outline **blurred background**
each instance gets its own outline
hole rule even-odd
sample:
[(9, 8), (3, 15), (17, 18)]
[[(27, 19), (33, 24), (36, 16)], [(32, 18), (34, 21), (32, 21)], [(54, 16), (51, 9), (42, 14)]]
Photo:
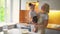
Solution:
[(60, 25), (60, 3), (59, 5), (60, 0), (21, 0), (21, 4), (20, 8), (21, 7), (20, 11), (20, 15), (19, 19), (20, 17), (19, 21), (22, 23), (28, 23), (28, 18), (29, 14), (28, 16), (29, 12), (29, 8), (28, 4), (31, 3), (35, 4), (35, 6), (36, 4), (35, 9), (37, 13), (39, 12), (41, 7), (44, 3), (48, 3), (50, 6), (49, 19), (48, 23), (51, 24), (56, 24)]
[[(29, 20), (28, 16), (29, 16), (29, 11), (30, 10), (28, 4), (31, 3), (35, 4), (36, 6), (35, 6), (36, 13), (40, 12), (40, 8), (41, 8), (41, 6), (45, 3), (46, 3), (50, 5), (50, 10), (49, 10), (49, 20), (48, 20), (48, 26), (47, 26), (47, 30), (46, 31), (47, 34), (57, 34), (57, 33), (60, 34), (60, 0), (0, 0), (0, 34), (1, 34), (1, 32), (3, 32), (3, 27), (5, 26), (6, 27), (6, 26), (9, 26), (7, 27), (8, 30), (11, 30), (11, 32), (14, 31), (13, 33), (15, 34), (16, 29), (18, 29), (17, 31), (19, 30), (18, 28), (20, 28), (21, 25), (23, 25), (26, 27), (25, 25), (27, 25), (27, 23), (29, 23), (28, 19)], [(18, 26), (16, 26), (17, 24)], [(26, 30), (24, 32), (26, 32)], [(23, 24), (20, 24), (23, 23)], [(15, 28), (17, 28), (15, 29)], [(12, 30), (11, 29), (12, 29)], [(15, 31), (14, 31), (15, 30)], [(23, 30), (22, 31), (23, 31)]]

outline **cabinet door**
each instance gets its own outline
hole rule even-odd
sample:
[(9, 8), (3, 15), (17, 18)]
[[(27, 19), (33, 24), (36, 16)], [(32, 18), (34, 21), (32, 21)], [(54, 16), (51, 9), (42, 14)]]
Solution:
[(20, 10), (19, 18), (21, 19), (19, 19), (20, 23), (28, 23), (28, 21), (29, 11), (25, 10)]

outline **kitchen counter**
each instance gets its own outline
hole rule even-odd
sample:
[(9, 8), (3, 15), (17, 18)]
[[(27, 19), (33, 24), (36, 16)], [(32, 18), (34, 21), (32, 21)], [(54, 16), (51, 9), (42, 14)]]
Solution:
[[(32, 34), (37, 34), (39, 33), (29, 32), (28, 29), (18, 29), (21, 27), (25, 27), (29, 24), (17, 24), (18, 28), (16, 28), (8, 30), (8, 34), (22, 34), (22, 32), (27, 33), (25, 32)], [(48, 24), (47, 28), (52, 30), (56, 30), (60, 31), (60, 25), (52, 24)], [(0, 34), (5, 34), (2, 32), (0, 32)]]
[[(60, 25), (54, 24), (48, 24), (47, 29), (58, 30), (60, 31)], [(26, 26), (29, 24), (24, 23), (26, 24), (22, 24)], [(21, 26), (21, 25), (20, 24), (20, 26)]]
[[(60, 32), (60, 25), (54, 24), (48, 24), (47, 29), (59, 30)], [(22, 24), (27, 26), (29, 24)]]
[(58, 30), (60, 31), (60, 25), (54, 24), (48, 24), (47, 28), (49, 29)]
[[(29, 25), (27, 24), (20, 23), (20, 25), (18, 22), (17, 26), (19, 27), (7, 30), (7, 33), (10, 34), (18, 34), (27, 33), (32, 34), (36, 34), (38, 33), (31, 32), (30, 33), (28, 29), (25, 28), (30, 27), (26, 25)], [(25, 29), (21, 29), (21, 27), (24, 27)], [(0, 34), (4, 34), (2, 30), (2, 32)]]
[[(37, 33), (32, 32), (28, 32), (28, 30), (24, 29), (10, 29), (12, 30), (8, 30), (7, 33), (10, 34), (20, 34), (24, 33), (33, 34), (39, 34)], [(0, 32), (0, 34), (4, 34), (4, 32)]]
[(0, 32), (0, 34), (5, 34), (2, 32)]
[(47, 28), (50, 29), (55, 30), (59, 30), (60, 32), (60, 28)]

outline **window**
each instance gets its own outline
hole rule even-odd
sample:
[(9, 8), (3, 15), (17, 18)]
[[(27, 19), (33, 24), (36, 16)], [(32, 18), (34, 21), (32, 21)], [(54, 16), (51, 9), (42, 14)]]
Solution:
[(4, 22), (5, 20), (5, 16), (4, 18), (5, 12), (5, 0), (0, 0), (0, 22)]

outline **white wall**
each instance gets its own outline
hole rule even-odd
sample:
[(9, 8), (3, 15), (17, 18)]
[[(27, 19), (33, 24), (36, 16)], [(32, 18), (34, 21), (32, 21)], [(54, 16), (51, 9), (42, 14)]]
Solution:
[(50, 5), (50, 9), (55, 10), (60, 10), (60, 0), (39, 0), (39, 6), (40, 8), (42, 4), (47, 3)]
[(37, 2), (37, 0), (21, 0), (21, 10), (26, 10), (26, 2)]
[[(44, 3), (48, 3), (50, 5), (50, 9), (55, 10), (60, 10), (60, 0), (39, 0), (39, 10)], [(26, 2), (37, 2), (37, 0), (21, 0), (21, 10), (26, 10)]]

